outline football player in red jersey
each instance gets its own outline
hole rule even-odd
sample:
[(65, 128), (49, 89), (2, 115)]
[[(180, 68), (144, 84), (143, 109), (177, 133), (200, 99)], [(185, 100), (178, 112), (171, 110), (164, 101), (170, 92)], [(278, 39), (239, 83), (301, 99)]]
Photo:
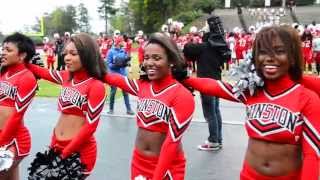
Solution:
[[(2, 180), (19, 180), (19, 170), (18, 166), (22, 159), (29, 154), (31, 147), (31, 138), (28, 130), (24, 125), (23, 118), (25, 113), (35, 94), (37, 86), (36, 80), (33, 74), (26, 68), (25, 63), (28, 63), (35, 54), (35, 46), (31, 39), (19, 33), (15, 33), (5, 38), (3, 42), (3, 48), (1, 56), (0, 88), (0, 145), (2, 149), (11, 151), (14, 155), (14, 160), (11, 167), (1, 167), (0, 178)], [(2, 154), (0, 167), (4, 165), (3, 154)]]
[(241, 34), (240, 32), (238, 38), (236, 38), (236, 43), (235, 48), (237, 60), (237, 64), (239, 64), (240, 61), (244, 59), (246, 53), (247, 47), (247, 39), (244, 35), (242, 31)]
[(176, 80), (177, 76), (175, 74), (186, 66), (184, 61), (175, 43), (169, 37), (162, 33), (154, 33), (146, 43), (144, 50), (144, 56), (143, 65), (146, 75), (137, 80), (130, 80), (118, 74), (109, 74), (105, 76), (105, 82), (113, 86), (117, 86), (139, 98), (136, 117), (138, 128), (132, 160), (131, 167), (131, 179), (159, 180), (167, 178), (177, 180), (183, 180), (185, 176), (185, 169), (186, 167), (184, 153), (182, 149), (181, 139), (190, 124), (194, 110), (194, 100), (192, 94), (182, 85)]
[(240, 177), (241, 180), (318, 180), (319, 176), (319, 167), (320, 123), (319, 118), (320, 114), (319, 109), (320, 101), (318, 96), (312, 91), (299, 84), (303, 73), (302, 66), (301, 41), (296, 31), (290, 27), (282, 26), (278, 27), (274, 26), (264, 28), (258, 33), (253, 45), (253, 58), (252, 62), (257, 70), (257, 74), (263, 79), (264, 83), (263, 87), (258, 87), (253, 95), (250, 94), (248, 89), (240, 93), (236, 93), (231, 85), (227, 83), (210, 79), (200, 78), (189, 78), (184, 81), (186, 85), (190, 86), (199, 91), (206, 94), (244, 103), (246, 106), (247, 115), (245, 126), (249, 137), (249, 141)]
[(64, 60), (68, 70), (64, 71), (50, 71), (47, 69), (34, 65), (28, 65), (28, 67), (37, 77), (62, 85), (62, 90), (58, 99), (58, 108), (61, 113), (57, 124), (54, 129), (51, 142), (50, 148), (60, 152), (63, 159), (68, 157), (76, 152), (80, 152), (80, 160), (85, 166), (84, 174), (89, 175), (95, 166), (97, 150), (94, 134), (98, 125), (105, 100), (105, 89), (104, 84), (100, 81), (106, 73), (105, 68), (100, 56), (99, 49), (96, 43), (88, 34), (80, 33), (70, 38), (70, 42), (66, 46), (64, 52)]

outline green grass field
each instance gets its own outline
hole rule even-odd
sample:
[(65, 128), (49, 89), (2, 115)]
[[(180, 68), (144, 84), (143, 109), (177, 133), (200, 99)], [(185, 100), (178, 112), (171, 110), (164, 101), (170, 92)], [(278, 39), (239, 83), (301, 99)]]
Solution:
[[(39, 89), (37, 92), (37, 96), (40, 97), (57, 97), (59, 94), (61, 89), (60, 85), (57, 85), (53, 83), (44, 80), (40, 80), (38, 81)], [(134, 78), (138, 78), (139, 69), (137, 57), (137, 53), (132, 53), (131, 68), (131, 72), (129, 72), (129, 77)], [(120, 97), (122, 95), (121, 91), (118, 90), (116, 96), (116, 98)], [(111, 88), (107, 87), (107, 94), (109, 94), (110, 89)]]
[(60, 91), (60, 85), (57, 85), (53, 83), (43, 80), (39, 80), (38, 82), (39, 90), (37, 92), (37, 96), (42, 97), (57, 97), (59, 95)]

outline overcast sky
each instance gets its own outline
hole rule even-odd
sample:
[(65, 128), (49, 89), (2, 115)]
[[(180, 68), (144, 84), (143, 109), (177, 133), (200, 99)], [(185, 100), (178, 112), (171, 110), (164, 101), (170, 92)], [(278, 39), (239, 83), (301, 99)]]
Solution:
[[(92, 32), (100, 32), (104, 30), (104, 26), (103, 22), (99, 17), (97, 12), (97, 8), (99, 4), (99, 0), (1, 0), (0, 9), (0, 31), (6, 33), (13, 32), (19, 30), (23, 30), (23, 26), (33, 24), (36, 22), (36, 17), (40, 17), (42, 15), (46, 12), (51, 12), (57, 7), (61, 6), (65, 6), (69, 4), (76, 6), (81, 2), (85, 4), (89, 11), (89, 15), (91, 19), (90, 23), (92, 28)], [(119, 2), (121, 0), (115, 0)]]

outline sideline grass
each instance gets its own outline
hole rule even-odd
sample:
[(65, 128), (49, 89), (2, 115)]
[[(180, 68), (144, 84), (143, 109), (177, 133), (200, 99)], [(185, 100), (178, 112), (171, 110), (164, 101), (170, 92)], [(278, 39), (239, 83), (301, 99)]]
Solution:
[(57, 97), (59, 94), (61, 89), (60, 85), (57, 85), (53, 83), (49, 82), (45, 80), (39, 80), (38, 82), (39, 90), (37, 92), (37, 96), (42, 97)]

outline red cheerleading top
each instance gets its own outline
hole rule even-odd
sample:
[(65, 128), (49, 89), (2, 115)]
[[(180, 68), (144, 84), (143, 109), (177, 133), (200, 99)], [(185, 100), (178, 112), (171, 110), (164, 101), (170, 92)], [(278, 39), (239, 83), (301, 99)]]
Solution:
[(320, 112), (318, 109), (320, 105), (320, 101), (318, 97), (315, 93), (292, 81), (288, 75), (279, 80), (270, 82), (266, 80), (264, 89), (257, 90), (255, 96), (250, 96), (248, 92), (244, 92), (238, 99), (232, 92), (232, 86), (227, 83), (206, 78), (190, 78), (184, 81), (184, 83), (198, 90), (202, 93), (223, 98), (228, 100), (241, 102), (246, 105), (246, 119), (245, 126), (249, 137), (262, 140), (278, 143), (298, 145), (302, 147), (303, 159), (303, 164), (301, 176), (302, 179), (314, 179), (318, 178), (319, 174), (320, 138), (319, 132), (320, 128), (320, 120), (319, 122)]
[(5, 71), (1, 73), (0, 78), (0, 106), (15, 107), (14, 111), (8, 119), (5, 124), (0, 135), (0, 146), (7, 145), (5, 144), (10, 144), (14, 137), (16, 130), (19, 126), (23, 126), (23, 117), (36, 92), (37, 85), (36, 80), (33, 74), (26, 68), (24, 64), (18, 64), (6, 67)]
[(169, 168), (178, 152), (179, 147), (182, 136), (190, 124), (194, 110), (194, 100), (192, 95), (184, 86), (179, 83), (170, 75), (159, 81), (135, 80), (130, 80), (118, 74), (109, 74), (105, 76), (105, 82), (112, 86), (116, 86), (138, 97), (137, 115), (136, 116), (138, 127), (151, 131), (167, 133), (166, 138), (162, 146), (157, 166), (153, 176), (154, 180), (162, 179)]
[(312, 90), (320, 96), (320, 78), (315, 76), (308, 75), (304, 75), (302, 79), (301, 84), (307, 88)]
[(66, 71), (51, 71), (45, 68), (40, 67), (35, 65), (28, 65), (28, 68), (37, 76), (52, 82), (58, 84), (62, 85), (62, 89), (58, 99), (58, 110), (65, 114), (70, 114), (86, 118), (85, 125), (83, 125), (79, 133), (68, 145), (62, 152), (62, 156), (65, 157), (71, 154), (81, 148), (82, 144), (89, 140), (97, 128), (101, 113), (103, 109), (105, 100), (105, 89), (104, 84), (100, 81), (94, 78), (90, 77), (86, 71), (74, 72), (72, 76), (70, 72)]

